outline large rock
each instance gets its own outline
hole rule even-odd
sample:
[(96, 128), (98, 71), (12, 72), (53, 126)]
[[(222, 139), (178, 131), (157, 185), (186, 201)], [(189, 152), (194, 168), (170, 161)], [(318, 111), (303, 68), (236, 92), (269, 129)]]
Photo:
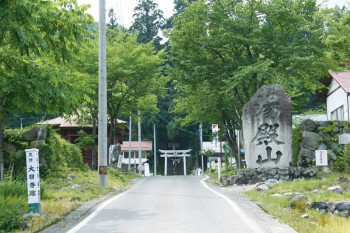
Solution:
[(304, 169), (303, 168), (302, 175), (305, 177), (315, 177), (317, 174), (317, 167), (309, 167)]
[(296, 207), (305, 205), (306, 207), (306, 203), (308, 199), (305, 195), (297, 195), (293, 197), (292, 197), (290, 201), (289, 202), (290, 206), (292, 207)]
[(5, 142), (4, 143), (4, 151), (5, 151), (11, 154), (14, 154), (16, 151), (17, 150), (15, 146), (9, 143)]
[(307, 131), (312, 132), (316, 130), (318, 127), (319, 125), (320, 124), (312, 120), (308, 119), (304, 121), (301, 124), (301, 128), (303, 131)]
[(47, 134), (47, 130), (45, 126), (37, 126), (24, 132), (23, 135), (24, 140), (29, 142), (37, 140), (46, 140)]
[(322, 121), (319, 123), (320, 127), (327, 127), (333, 124), (333, 122), (329, 121)]
[(302, 131), (302, 136), (303, 138), (301, 143), (301, 147), (304, 148), (312, 150), (316, 150), (318, 147), (319, 143), (318, 142), (323, 138), (316, 133), (306, 131)]
[(308, 167), (312, 165), (314, 160), (315, 160), (315, 152), (311, 150), (303, 148), (301, 148), (301, 149), (298, 156), (298, 166), (304, 167)]
[(314, 209), (319, 210), (323, 209), (328, 210), (328, 207), (326, 202), (312, 202), (309, 206), (308, 204), (309, 208), (310, 208)]
[(341, 212), (342, 211), (346, 210), (350, 210), (350, 202), (346, 201), (347, 202), (343, 201), (345, 202), (337, 202), (335, 205), (335, 209)]
[(335, 161), (337, 158), (336, 154), (331, 150), (327, 150), (328, 157), (329, 157), (333, 160)]
[(320, 150), (327, 150), (327, 145), (326, 145), (323, 143), (321, 143), (318, 147), (317, 149)]
[(282, 89), (280, 85), (268, 85), (260, 88), (249, 102), (244, 106), (242, 115), (245, 153), (246, 153), (245, 157), (248, 168), (269, 167), (279, 167), (283, 166), (288, 167), (292, 159), (292, 109), (290, 96)]
[(30, 148), (38, 148), (40, 145), (45, 144), (45, 140), (33, 140), (35, 141), (31, 141), (30, 144)]

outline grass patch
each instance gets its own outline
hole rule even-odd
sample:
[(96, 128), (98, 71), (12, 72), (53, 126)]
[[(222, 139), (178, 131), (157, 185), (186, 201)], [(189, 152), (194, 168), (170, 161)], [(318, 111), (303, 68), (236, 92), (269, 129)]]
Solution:
[[(350, 200), (349, 183), (339, 183), (339, 178), (345, 174), (331, 174), (319, 179), (289, 182), (284, 182), (273, 185), (268, 191), (260, 191), (252, 190), (244, 193), (248, 196), (266, 211), (273, 216), (274, 216), (300, 233), (312, 233), (316, 232), (321, 233), (344, 233), (349, 232), (350, 226), (350, 222), (347, 218), (335, 216), (328, 214), (322, 214), (312, 209), (308, 209), (306, 206), (302, 205), (295, 208), (290, 208), (289, 201), (292, 196), (273, 197), (272, 194), (300, 193), (307, 196), (309, 202), (320, 201), (328, 202), (341, 201), (346, 201)], [(339, 194), (332, 191), (328, 191), (327, 188), (334, 185), (340, 185), (344, 190), (343, 194)], [(309, 214), (310, 218), (300, 218), (304, 214)]]
[(26, 182), (2, 182), (0, 186), (0, 232), (37, 232), (59, 221), (86, 201), (105, 195), (112, 192), (120, 192), (126, 190), (131, 184), (131, 180), (138, 177), (136, 173), (123, 174), (114, 169), (108, 169), (108, 188), (102, 188), (98, 183), (98, 176), (97, 171), (80, 171), (75, 169), (71, 169), (68, 176), (57, 177), (53, 177), (41, 180), (41, 216), (37, 217), (23, 218), (27, 212)]

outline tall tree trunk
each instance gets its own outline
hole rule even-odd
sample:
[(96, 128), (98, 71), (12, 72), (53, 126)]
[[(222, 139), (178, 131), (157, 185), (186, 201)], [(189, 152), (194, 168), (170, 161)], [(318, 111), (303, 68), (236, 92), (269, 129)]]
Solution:
[(0, 119), (0, 181), (3, 181), (4, 177), (4, 138), (5, 124), (4, 120)]
[(236, 163), (238, 167), (238, 163), (239, 164), (241, 168), (241, 159), (243, 159), (238, 156), (240, 152), (237, 144), (237, 137), (234, 131), (230, 130), (227, 131), (231, 131), (229, 133), (229, 143), (232, 149), (234, 158), (236, 162)]

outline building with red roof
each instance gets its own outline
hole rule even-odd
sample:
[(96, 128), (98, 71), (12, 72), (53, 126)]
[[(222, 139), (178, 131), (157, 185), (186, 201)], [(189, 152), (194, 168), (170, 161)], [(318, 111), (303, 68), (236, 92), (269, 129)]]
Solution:
[(329, 72), (332, 79), (329, 88), (327, 96), (327, 116), (328, 120), (337, 120), (344, 121), (350, 119), (349, 111), (350, 107), (349, 108), (350, 98), (350, 72)]

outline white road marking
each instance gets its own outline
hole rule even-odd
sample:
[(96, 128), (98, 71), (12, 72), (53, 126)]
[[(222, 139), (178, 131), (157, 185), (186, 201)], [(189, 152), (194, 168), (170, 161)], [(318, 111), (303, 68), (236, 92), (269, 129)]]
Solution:
[(207, 175), (207, 177), (203, 179), (200, 181), (203, 186), (207, 189), (219, 196), (229, 203), (229, 204), (232, 208), (247, 225), (256, 233), (267, 233), (264, 231), (244, 213), (234, 202), (224, 195), (210, 188), (205, 182), (205, 181), (210, 178)]
[(76, 232), (91, 220), (103, 209), (110, 203), (115, 200), (119, 198), (125, 194), (126, 193), (122, 193), (115, 196), (113, 198), (109, 199), (102, 204), (92, 213), (86, 218), (81, 222), (73, 228), (66, 233), (74, 233)]

